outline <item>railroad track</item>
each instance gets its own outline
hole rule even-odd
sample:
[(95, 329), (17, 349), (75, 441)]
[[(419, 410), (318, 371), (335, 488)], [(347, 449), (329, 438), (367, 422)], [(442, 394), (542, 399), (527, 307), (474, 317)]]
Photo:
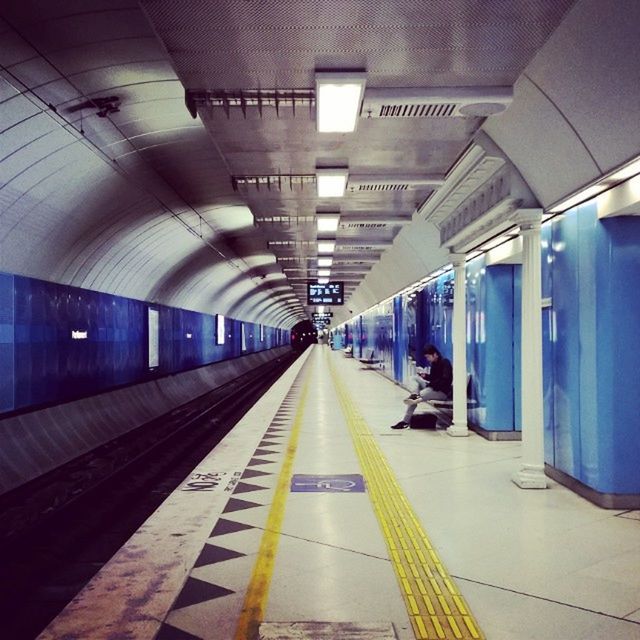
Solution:
[(297, 356), (293, 353), (266, 364), (127, 434), (0, 498), (0, 564), (2, 576), (0, 583), (0, 635), (11, 640), (32, 640), (69, 602), (236, 423), (250, 407), (275, 381)]

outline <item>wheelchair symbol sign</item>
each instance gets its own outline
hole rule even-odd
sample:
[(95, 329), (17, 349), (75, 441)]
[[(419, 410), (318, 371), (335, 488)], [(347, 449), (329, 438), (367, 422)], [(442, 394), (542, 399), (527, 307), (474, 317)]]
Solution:
[(335, 493), (358, 492), (364, 492), (365, 490), (363, 477), (358, 474), (334, 475), (315, 475), (297, 474), (292, 476), (291, 487), (291, 492), (328, 492)]

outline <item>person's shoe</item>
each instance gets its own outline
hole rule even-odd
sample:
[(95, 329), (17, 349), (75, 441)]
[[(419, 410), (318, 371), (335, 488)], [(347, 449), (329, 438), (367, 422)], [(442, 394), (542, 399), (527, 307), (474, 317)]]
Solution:
[(409, 427), (409, 425), (403, 421), (401, 421), (395, 424), (390, 427), (392, 429), (404, 429)]
[(416, 394), (412, 394), (403, 401), (405, 405), (417, 405), (421, 400), (420, 396)]

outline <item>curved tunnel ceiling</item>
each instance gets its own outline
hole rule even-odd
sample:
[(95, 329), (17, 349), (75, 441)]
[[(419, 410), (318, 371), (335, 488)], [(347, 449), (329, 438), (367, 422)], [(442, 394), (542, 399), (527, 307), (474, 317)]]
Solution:
[[(316, 213), (340, 211), (331, 279), (346, 281), (347, 303), (341, 313), (361, 311), (448, 261), (435, 227), (414, 214), (437, 186), (429, 181), (397, 189), (390, 185), (414, 178), (443, 177), (482, 127), (512, 160), (544, 206), (638, 152), (638, 68), (628, 50), (640, 15), (639, 4), (594, 0), (437, 1), (372, 3), (361, 0), (275, 2), (142, 0), (88, 0), (57, 3), (5, 0), (0, 9), (0, 270), (201, 311), (223, 313), (247, 320), (290, 327), (306, 316), (305, 282), (317, 276)], [(317, 134), (313, 105), (303, 101), (294, 110), (289, 103), (234, 106), (231, 102), (199, 106), (194, 120), (185, 105), (185, 90), (231, 96), (230, 92), (313, 91), (315, 69), (366, 69), (367, 90), (515, 87), (513, 104), (499, 116), (362, 117), (353, 134)], [(312, 179), (316, 167), (348, 165), (351, 186), (340, 202), (318, 199)], [(622, 119), (611, 116), (621, 83), (626, 86)], [(258, 184), (247, 177), (272, 177)], [(548, 172), (548, 166), (573, 168)], [(605, 37), (610, 46), (596, 46)]]

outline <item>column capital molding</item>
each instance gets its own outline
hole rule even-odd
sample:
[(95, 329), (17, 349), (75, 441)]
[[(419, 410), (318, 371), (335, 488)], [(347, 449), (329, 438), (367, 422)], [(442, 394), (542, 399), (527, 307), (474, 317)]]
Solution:
[(449, 253), (449, 258), (451, 262), (454, 267), (458, 267), (462, 265), (465, 265), (466, 261), (467, 254), (451, 251)]
[(537, 229), (541, 227), (543, 210), (542, 208), (522, 208), (515, 211), (511, 218), (511, 220), (519, 225), (522, 231)]

